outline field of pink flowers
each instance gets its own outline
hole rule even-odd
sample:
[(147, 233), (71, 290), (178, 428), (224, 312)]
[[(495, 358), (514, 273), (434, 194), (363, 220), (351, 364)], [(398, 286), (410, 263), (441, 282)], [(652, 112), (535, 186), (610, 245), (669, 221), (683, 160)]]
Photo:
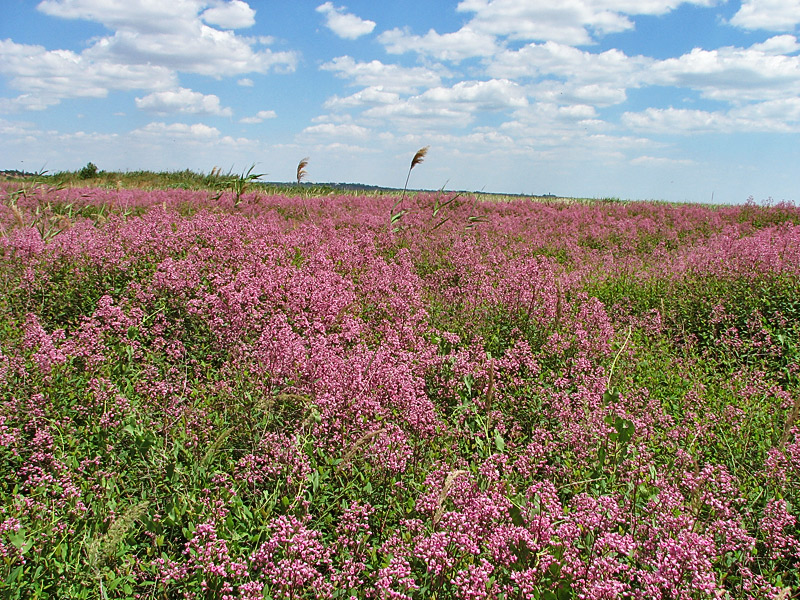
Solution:
[(798, 598), (800, 588), (800, 209), (790, 205), (718, 207), (616, 202), (486, 202), (444, 194), (420, 194), (404, 199), (401, 216), (390, 223), (393, 196), (223, 196), (180, 190), (72, 189), (13, 193), (8, 187), (0, 193), (0, 596), (6, 598), (278, 599), (283, 598), (638, 600)]

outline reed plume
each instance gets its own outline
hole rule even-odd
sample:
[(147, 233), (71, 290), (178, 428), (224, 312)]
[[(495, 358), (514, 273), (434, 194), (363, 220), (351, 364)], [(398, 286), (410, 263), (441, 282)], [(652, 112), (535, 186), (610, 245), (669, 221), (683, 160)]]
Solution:
[(412, 159), (409, 169), (401, 198), (393, 205), (390, 217), (390, 225), (393, 225), (397, 221), (402, 218), (407, 211), (401, 208), (396, 214), (395, 209), (403, 203), (407, 192), (407, 188), (411, 172), (415, 166), (423, 162), (429, 149), (429, 146), (425, 146), (417, 151)]
[(305, 157), (298, 163), (296, 176), (297, 184), (300, 184), (301, 182), (307, 175), (306, 167), (307, 167), (309, 161), (309, 157)]
[(444, 502), (447, 496), (454, 485), (457, 478), (462, 475), (468, 474), (469, 472), (465, 470), (453, 470), (448, 474), (443, 487), (437, 498), (437, 509), (433, 518), (433, 524), (437, 525), (441, 519), (445, 511)]
[(337, 466), (336, 471), (337, 473), (341, 471), (344, 465), (348, 463), (360, 447), (375, 437), (388, 431), (388, 430), (384, 428), (378, 430), (366, 433), (359, 438), (348, 451)]
[(412, 159), (404, 187), (403, 193), (403, 197), (405, 196), (411, 172), (415, 166), (423, 162), (426, 156), (430, 146), (425, 146), (417, 151)]

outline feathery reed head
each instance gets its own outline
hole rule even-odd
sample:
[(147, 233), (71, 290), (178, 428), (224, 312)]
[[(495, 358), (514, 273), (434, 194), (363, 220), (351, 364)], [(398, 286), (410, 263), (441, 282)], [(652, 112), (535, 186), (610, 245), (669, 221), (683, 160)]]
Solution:
[(430, 146), (425, 146), (417, 151), (412, 159), (410, 169), (412, 169), (417, 165), (423, 162), (423, 161), (426, 156)]
[(298, 164), (296, 177), (298, 185), (307, 174), (306, 167), (309, 161), (309, 157), (304, 157)]
[(434, 515), (433, 520), (434, 525), (438, 524), (444, 514), (445, 508), (444, 502), (458, 477), (469, 473), (469, 471), (463, 470), (452, 470), (447, 476), (444, 485), (437, 498), (437, 509)]

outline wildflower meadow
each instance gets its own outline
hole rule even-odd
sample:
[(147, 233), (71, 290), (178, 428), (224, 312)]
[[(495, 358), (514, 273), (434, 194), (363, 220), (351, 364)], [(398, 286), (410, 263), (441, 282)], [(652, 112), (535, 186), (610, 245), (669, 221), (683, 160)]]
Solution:
[(243, 175), (241, 190), (2, 186), (0, 200), (0, 596), (4, 598), (269, 599), (463, 599), (592, 600), (787, 599), (800, 597), (800, 213), (793, 204), (710, 206), (618, 201), (494, 200), (446, 192), (389, 194), (266, 192)]

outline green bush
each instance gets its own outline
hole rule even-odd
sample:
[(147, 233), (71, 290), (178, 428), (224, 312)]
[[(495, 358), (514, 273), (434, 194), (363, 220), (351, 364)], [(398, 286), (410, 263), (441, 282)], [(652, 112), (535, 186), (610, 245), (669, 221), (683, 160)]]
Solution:
[(94, 163), (90, 162), (79, 171), (79, 178), (83, 180), (96, 178), (98, 174), (98, 167)]

